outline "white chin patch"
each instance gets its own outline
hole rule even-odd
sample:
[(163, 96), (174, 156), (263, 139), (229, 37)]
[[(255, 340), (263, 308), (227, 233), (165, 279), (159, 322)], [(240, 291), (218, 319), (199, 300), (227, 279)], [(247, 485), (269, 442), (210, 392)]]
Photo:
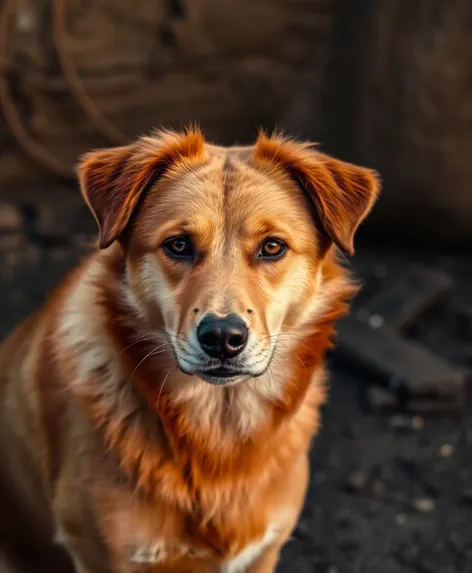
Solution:
[(251, 377), (247, 375), (237, 375), (229, 377), (224, 377), (212, 376), (207, 374), (199, 373), (199, 377), (206, 382), (213, 385), (228, 386), (234, 385), (249, 379)]

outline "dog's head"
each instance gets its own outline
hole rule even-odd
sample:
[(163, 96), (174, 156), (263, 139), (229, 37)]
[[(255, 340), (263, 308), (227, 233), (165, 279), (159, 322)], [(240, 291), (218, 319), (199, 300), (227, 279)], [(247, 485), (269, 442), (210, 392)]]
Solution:
[(280, 136), (268, 137), (261, 134), (253, 147), (223, 148), (207, 144), (198, 130), (190, 130), (184, 133), (160, 132), (128, 146), (89, 153), (78, 168), (83, 195), (99, 225), (101, 248), (106, 248), (118, 239), (127, 255), (127, 280), (133, 304), (150, 329), (168, 333), (180, 370), (215, 384), (232, 383), (262, 375), (270, 363), (278, 340), (284, 342), (281, 335), (303, 326), (313, 313), (320, 287), (322, 262), (333, 243), (346, 253), (352, 253), (354, 232), (374, 204), (378, 188), (376, 174), (370, 170), (342, 162), (321, 153), (311, 144), (294, 142)]

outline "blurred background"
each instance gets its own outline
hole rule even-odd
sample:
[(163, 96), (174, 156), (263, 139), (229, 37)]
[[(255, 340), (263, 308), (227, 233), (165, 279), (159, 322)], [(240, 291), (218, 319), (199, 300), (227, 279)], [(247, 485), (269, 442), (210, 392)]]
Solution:
[(252, 142), (259, 126), (320, 142), (323, 151), (378, 170), (384, 182), (381, 199), (361, 231), (358, 252), (351, 265), (366, 284), (357, 300), (351, 321), (341, 326), (339, 350), (332, 355), (333, 383), (323, 429), (312, 450), (312, 483), (300, 525), (285, 550), (280, 571), (328, 573), (472, 572), (472, 466), (472, 408), (466, 391), (472, 357), (472, 8), (471, 0), (201, 0), (1, 0), (0, 9), (0, 336), (38, 305), (62, 276), (87, 252), (96, 228), (82, 203), (74, 178), (74, 163), (85, 150), (123, 143), (156, 126), (179, 128), (191, 121), (199, 123), (208, 139), (225, 144)]

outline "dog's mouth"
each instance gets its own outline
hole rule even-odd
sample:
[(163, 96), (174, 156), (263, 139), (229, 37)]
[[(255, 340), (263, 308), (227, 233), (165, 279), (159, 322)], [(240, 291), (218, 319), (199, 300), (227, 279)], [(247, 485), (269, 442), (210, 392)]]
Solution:
[(233, 383), (239, 381), (243, 378), (247, 378), (248, 374), (243, 371), (231, 368), (219, 367), (216, 368), (206, 369), (198, 372), (198, 376), (207, 382), (213, 384), (224, 384)]
[(232, 360), (224, 361), (213, 361), (213, 364), (209, 363), (197, 364), (193, 361), (189, 360), (185, 355), (185, 351), (173, 342), (172, 347), (178, 368), (183, 373), (192, 377), (197, 377), (206, 382), (213, 385), (233, 385), (251, 379), (260, 377), (266, 373), (272, 361), (275, 345), (270, 350), (270, 356), (261, 357), (252, 364), (242, 364)]
[(201, 374), (204, 374), (208, 376), (219, 378), (231, 378), (242, 374), (242, 372), (233, 369), (229, 369), (222, 367), (217, 367), (219, 368), (208, 369), (201, 372)]

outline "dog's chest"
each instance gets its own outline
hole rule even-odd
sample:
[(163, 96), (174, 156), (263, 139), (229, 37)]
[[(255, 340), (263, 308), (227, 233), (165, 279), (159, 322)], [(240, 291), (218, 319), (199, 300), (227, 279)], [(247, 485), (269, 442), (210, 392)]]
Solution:
[(237, 553), (230, 556), (215, 556), (212, 551), (201, 547), (197, 548), (182, 540), (164, 539), (141, 545), (137, 545), (135, 550), (130, 556), (129, 561), (132, 568), (138, 569), (142, 566), (166, 566), (170, 568), (173, 565), (178, 566), (183, 562), (194, 562), (196, 571), (200, 564), (206, 569), (206, 564), (213, 563), (212, 570), (219, 573), (242, 573), (261, 556), (265, 549), (269, 547), (275, 540), (277, 535), (277, 529), (269, 527), (262, 538), (251, 542)]
[(140, 571), (143, 567), (158, 571), (162, 568), (167, 571), (180, 571), (179, 567), (190, 566), (192, 571), (211, 571), (217, 573), (238, 573), (246, 570), (276, 538), (279, 530), (276, 524), (270, 523), (264, 515), (264, 510), (255, 511), (235, 512), (229, 503), (227, 516), (219, 515), (205, 524), (192, 522), (189, 518), (177, 514), (168, 508), (141, 506), (135, 506), (132, 511), (120, 512), (108, 523), (113, 527), (107, 531), (112, 545), (112, 552), (120, 563), (127, 563), (127, 568), (130, 572)]

